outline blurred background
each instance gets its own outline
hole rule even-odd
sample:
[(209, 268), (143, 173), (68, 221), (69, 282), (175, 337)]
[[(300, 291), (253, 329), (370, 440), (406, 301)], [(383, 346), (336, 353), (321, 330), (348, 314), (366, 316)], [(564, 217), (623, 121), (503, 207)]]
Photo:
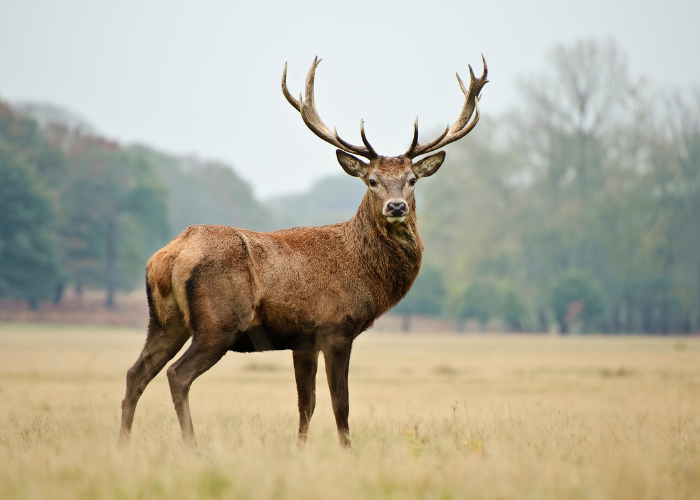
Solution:
[(356, 210), (366, 187), (337, 167), (333, 148), (315, 138), (280, 93), (280, 80), (285, 60), (289, 63), (288, 86), (296, 94), (315, 55), (325, 58), (317, 72), (316, 103), (323, 120), (351, 142), (359, 142), (359, 120), (364, 117), (368, 138), (381, 155), (398, 155), (409, 146), (415, 114), (420, 117), (421, 142), (428, 142), (458, 115), (463, 99), (453, 72), (468, 78), (468, 63), (480, 74), (482, 52), (489, 63), (489, 83), (483, 91), (481, 124), (466, 138), (447, 148), (447, 159), (439, 174), (418, 183), (419, 226), (427, 247), (423, 268), (410, 294), (377, 327), (464, 331), (539, 331), (667, 334), (700, 332), (700, 125), (699, 4), (685, 0), (659, 3), (538, 1), (530, 2), (356, 2), (343, 4), (315, 1), (297, 3), (0, 1), (0, 319), (145, 324), (147, 316), (142, 283), (145, 263), (153, 252), (192, 223), (222, 224), (262, 231), (348, 220)]

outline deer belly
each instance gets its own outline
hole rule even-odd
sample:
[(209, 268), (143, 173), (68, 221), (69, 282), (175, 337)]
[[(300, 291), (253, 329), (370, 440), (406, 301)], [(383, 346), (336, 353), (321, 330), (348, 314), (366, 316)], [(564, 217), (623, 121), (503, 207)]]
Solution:
[(294, 335), (282, 337), (274, 335), (262, 325), (258, 324), (243, 332), (240, 339), (228, 349), (237, 352), (258, 352), (278, 350), (315, 350), (315, 340), (314, 335)]

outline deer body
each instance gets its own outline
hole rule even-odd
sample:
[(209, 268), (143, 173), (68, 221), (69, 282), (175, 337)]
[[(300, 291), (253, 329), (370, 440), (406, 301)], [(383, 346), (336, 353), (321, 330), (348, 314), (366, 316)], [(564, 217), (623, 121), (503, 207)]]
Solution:
[[(477, 81), (472, 71), (469, 91), (459, 79), (466, 101), (458, 121), (435, 141), (423, 146), (418, 144), (417, 120), (411, 147), (403, 156), (381, 157), (370, 146), (361, 127), (364, 147), (351, 145), (330, 132), (316, 112), (313, 98), (314, 72), (319, 61), (314, 61), (306, 82), (306, 100), (292, 98), (286, 87), (286, 65), (282, 87), (285, 97), (298, 110), (307, 126), (318, 136), (340, 148), (336, 153), (340, 164), (347, 174), (361, 178), (368, 188), (355, 216), (348, 222), (319, 227), (296, 228), (266, 233), (213, 225), (191, 226), (148, 260), (146, 277), (150, 316), (147, 339), (141, 354), (127, 374), (127, 391), (122, 403), (121, 444), (129, 439), (137, 402), (148, 384), (191, 336), (192, 344), (167, 371), (171, 393), (185, 442), (196, 445), (189, 406), (189, 389), (195, 379), (214, 365), (228, 351), (245, 352), (292, 349), (300, 415), (299, 441), (304, 443), (315, 406), (315, 380), (319, 352), (323, 352), (340, 443), (349, 445), (348, 369), (353, 340), (406, 295), (419, 272), (423, 248), (417, 226), (414, 187), (417, 179), (435, 174), (445, 158), (443, 151), (414, 162), (414, 157), (426, 154), (466, 135), (478, 121), (478, 93), (486, 82), (486, 73)], [(345, 151), (369, 158), (368, 164)]]
[(160, 321), (167, 323), (181, 321), (193, 331), (218, 328), (220, 324), (242, 331), (230, 350), (242, 352), (293, 348), (311, 350), (317, 348), (321, 337), (328, 332), (341, 333), (350, 342), (379, 316), (395, 305), (407, 292), (419, 271), (422, 252), (422, 243), (414, 221), (399, 227), (379, 227), (369, 212), (369, 202), (365, 198), (352, 221), (323, 227), (287, 229), (266, 234), (222, 226), (203, 225), (190, 227), (152, 257), (147, 265), (147, 279), (153, 305)]

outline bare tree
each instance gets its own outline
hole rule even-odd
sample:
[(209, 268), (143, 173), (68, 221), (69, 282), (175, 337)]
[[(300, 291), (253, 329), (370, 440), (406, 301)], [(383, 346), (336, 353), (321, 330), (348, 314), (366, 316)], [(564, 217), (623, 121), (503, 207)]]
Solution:
[(688, 316), (684, 329), (689, 332), (693, 324), (700, 327), (700, 223), (698, 217), (700, 213), (700, 87), (685, 91), (677, 89), (664, 95), (657, 89), (653, 89), (643, 102), (646, 136), (646, 143), (651, 171), (648, 188), (655, 200), (656, 223), (663, 236), (657, 240), (657, 252), (662, 260), (662, 273), (660, 305), (660, 321), (662, 333), (670, 331), (671, 289), (681, 290), (680, 299), (688, 311), (696, 311), (695, 318)]
[(625, 58), (612, 41), (581, 40), (569, 45), (557, 45), (548, 55), (549, 73), (526, 80), (521, 84), (524, 106), (517, 118), (518, 137), (531, 155), (535, 178), (539, 179), (556, 207), (563, 191), (568, 190), (573, 194), (584, 199), (590, 197), (602, 182), (601, 170), (606, 156), (606, 142), (605, 135), (618, 117), (628, 91), (628, 83)]

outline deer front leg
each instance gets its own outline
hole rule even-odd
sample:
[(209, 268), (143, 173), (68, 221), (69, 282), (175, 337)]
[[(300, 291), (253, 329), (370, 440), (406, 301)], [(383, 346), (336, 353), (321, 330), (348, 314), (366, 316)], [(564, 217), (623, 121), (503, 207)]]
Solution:
[(298, 397), (299, 418), (298, 445), (303, 446), (307, 439), (309, 424), (315, 408), (316, 400), (315, 390), (319, 351), (293, 351), (293, 358)]
[(340, 444), (345, 447), (350, 448), (348, 417), (349, 415), (349, 402), (348, 379), (350, 355), (352, 346), (351, 342), (341, 342), (333, 345), (328, 348), (323, 350), (327, 376), (333, 409), (335, 417)]

